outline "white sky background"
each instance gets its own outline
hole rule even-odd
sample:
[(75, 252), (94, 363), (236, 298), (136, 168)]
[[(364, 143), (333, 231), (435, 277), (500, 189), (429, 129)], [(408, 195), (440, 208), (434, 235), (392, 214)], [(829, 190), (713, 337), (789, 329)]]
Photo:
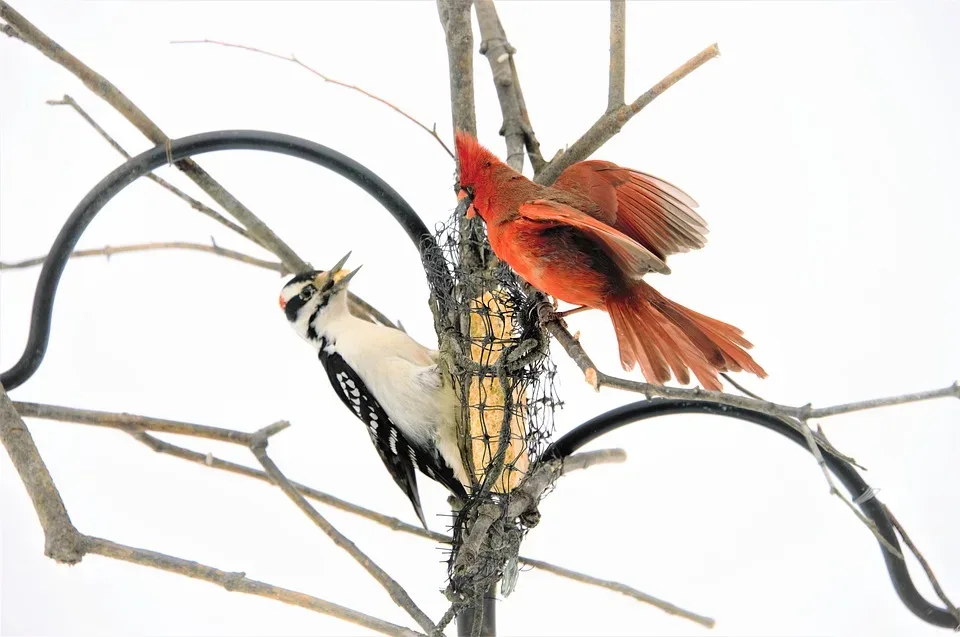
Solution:
[[(960, 377), (956, 179), (960, 169), (958, 6), (954, 3), (631, 3), (628, 8), (627, 95), (630, 100), (714, 40), (723, 54), (675, 86), (629, 123), (597, 156), (671, 180), (695, 197), (712, 230), (706, 249), (672, 260), (674, 275), (649, 281), (677, 301), (743, 328), (770, 379), (742, 378), (748, 386), (779, 403), (823, 405), (943, 386)], [(649, 421), (605, 437), (601, 446), (625, 446), (630, 462), (570, 476), (542, 504), (543, 521), (525, 540), (523, 553), (625, 583), (719, 620), (712, 632), (621, 596), (534, 571), (522, 573), (515, 593), (498, 607), (501, 634), (944, 635), (913, 617), (896, 598), (874, 538), (828, 490), (811, 456), (775, 435), (739, 421), (691, 416)], [(344, 152), (390, 182), (432, 226), (452, 212), (454, 164), (424, 132), (378, 103), (315, 78), (289, 63), (211, 46), (171, 46), (169, 40), (212, 38), (294, 54), (324, 72), (382, 95), (451, 138), (446, 53), (434, 3), (20, 3), (17, 10), (115, 84), (173, 137), (227, 128), (257, 128), (299, 135)], [(413, 522), (410, 505), (385, 472), (363, 429), (336, 399), (314, 354), (289, 328), (275, 301), (283, 281), (270, 272), (203, 254), (165, 252), (71, 261), (61, 282), (48, 354), (37, 375), (12, 395), (16, 399), (150, 415), (251, 431), (281, 418), (295, 425), (271, 441), (270, 452), (289, 477)], [(31, 430), (80, 531), (206, 563), (413, 625), (376, 584), (273, 487), (153, 453), (120, 432), (30, 420)], [(91, 556), (72, 569), (44, 558), (40, 525), (6, 455), (2, 453), (2, 633), (13, 635), (153, 635), (364, 634), (362, 629), (331, 618), (158, 571)], [(132, 153), (151, 144), (72, 76), (26, 45), (1, 40), (0, 257), (8, 261), (44, 254), (70, 210), (121, 159), (72, 110), (43, 104), (68, 92)], [(349, 249), (364, 268), (352, 288), (426, 343), (436, 344), (417, 255), (398, 226), (361, 189), (321, 168), (275, 154), (234, 152), (202, 157), (199, 162), (313, 264), (326, 268)], [(955, 599), (960, 598), (959, 404), (942, 401), (845, 416), (825, 422), (832, 442), (870, 468), (866, 477), (910, 531)], [(607, 94), (608, 4), (502, 2), (498, 8), (516, 55), (524, 92), (545, 156), (574, 141), (604, 109)], [(113, 200), (79, 240), (82, 248), (158, 240), (209, 241), (259, 255), (260, 251), (142, 179)], [(433, 618), (442, 615), (445, 569), (437, 546), (324, 507), (320, 510), (399, 580)], [(0, 368), (9, 368), (22, 353), (38, 269), (2, 275)], [(595, 395), (557, 347), (565, 409), (557, 414), (558, 432), (638, 396), (607, 390)], [(569, 320), (602, 370), (619, 371), (614, 334), (606, 316), (594, 311)], [(499, 110), (486, 62), (475, 57), (479, 137), (503, 157)], [(421, 478), (423, 505), (433, 529), (445, 525), (443, 488)], [(191, 448), (254, 465), (246, 450), (186, 439)], [(200, 191), (170, 168), (158, 172), (196, 195)]]

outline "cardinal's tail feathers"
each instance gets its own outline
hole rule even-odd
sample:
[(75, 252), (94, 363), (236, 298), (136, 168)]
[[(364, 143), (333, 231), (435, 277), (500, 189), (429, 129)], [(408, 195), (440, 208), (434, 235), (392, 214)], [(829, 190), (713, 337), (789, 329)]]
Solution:
[(753, 346), (742, 335), (742, 331), (733, 326), (690, 310), (666, 298), (644, 281), (633, 282), (630, 294), (612, 297), (606, 308), (612, 320), (617, 336), (622, 367), (629, 371), (638, 363), (647, 382), (663, 384), (673, 376), (682, 384), (690, 383), (690, 370), (707, 390), (718, 391), (722, 388), (717, 374), (722, 371), (746, 371), (763, 378), (768, 375), (745, 350)]

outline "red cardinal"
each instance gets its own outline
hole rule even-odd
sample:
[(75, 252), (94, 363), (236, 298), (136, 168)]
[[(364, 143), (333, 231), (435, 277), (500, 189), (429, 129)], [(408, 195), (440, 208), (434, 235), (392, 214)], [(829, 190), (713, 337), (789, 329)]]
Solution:
[(565, 170), (551, 187), (539, 186), (504, 163), (466, 132), (457, 131), (456, 138), (461, 195), (472, 199), (466, 216), (480, 215), (486, 224), (489, 241), (496, 255), (532, 285), (548, 295), (575, 305), (604, 310), (610, 315), (617, 336), (622, 367), (629, 371), (638, 363), (647, 381), (662, 385), (674, 375), (681, 384), (689, 383), (691, 370), (706, 389), (720, 391), (719, 371), (747, 371), (766, 378), (766, 373), (745, 350), (752, 346), (736, 327), (698, 313), (665, 298), (641, 278), (649, 272), (670, 273), (664, 259), (670, 254), (700, 248), (705, 244), (706, 223), (692, 210), (698, 204), (676, 187), (660, 179), (604, 161), (582, 161)]

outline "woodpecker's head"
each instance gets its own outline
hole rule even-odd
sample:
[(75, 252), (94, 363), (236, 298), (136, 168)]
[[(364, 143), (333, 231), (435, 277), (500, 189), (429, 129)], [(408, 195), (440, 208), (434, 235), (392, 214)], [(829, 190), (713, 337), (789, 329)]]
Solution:
[(279, 303), (295, 331), (303, 338), (311, 343), (317, 341), (325, 323), (330, 317), (347, 311), (347, 291), (349, 282), (361, 268), (359, 267), (352, 271), (344, 270), (342, 267), (350, 255), (349, 251), (337, 264), (327, 271), (309, 271), (296, 275), (285, 284), (280, 293)]

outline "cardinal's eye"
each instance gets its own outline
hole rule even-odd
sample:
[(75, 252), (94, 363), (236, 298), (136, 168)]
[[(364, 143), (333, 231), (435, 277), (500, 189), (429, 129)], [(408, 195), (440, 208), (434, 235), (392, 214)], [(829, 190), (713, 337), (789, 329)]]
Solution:
[(314, 286), (311, 285), (304, 287), (301, 291), (299, 295), (302, 300), (305, 301), (309, 300), (314, 294), (316, 290)]

